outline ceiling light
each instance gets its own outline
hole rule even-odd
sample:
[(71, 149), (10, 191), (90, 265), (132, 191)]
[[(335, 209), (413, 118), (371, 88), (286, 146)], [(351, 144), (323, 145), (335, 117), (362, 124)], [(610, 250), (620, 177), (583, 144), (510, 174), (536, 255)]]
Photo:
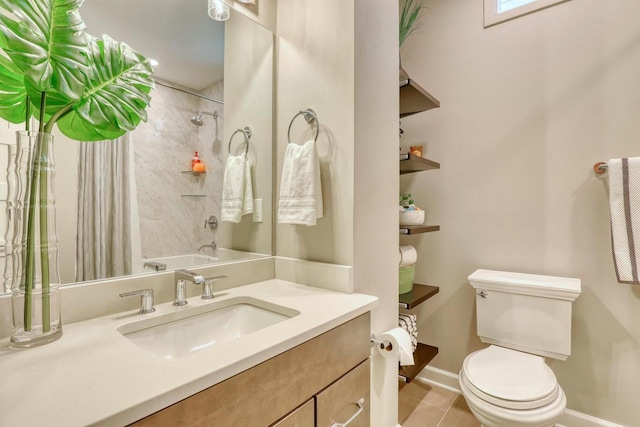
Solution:
[(208, 0), (208, 15), (213, 19), (217, 21), (226, 21), (230, 16), (230, 10), (229, 6), (225, 4), (220, 0)]

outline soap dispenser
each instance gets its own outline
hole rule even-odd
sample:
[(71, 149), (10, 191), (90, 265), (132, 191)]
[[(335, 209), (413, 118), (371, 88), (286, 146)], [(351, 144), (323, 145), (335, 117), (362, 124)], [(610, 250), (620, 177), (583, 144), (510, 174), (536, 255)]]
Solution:
[(205, 165), (202, 163), (200, 157), (199, 159), (198, 151), (195, 151), (194, 157), (192, 158), (191, 165), (191, 170), (194, 172), (205, 172)]

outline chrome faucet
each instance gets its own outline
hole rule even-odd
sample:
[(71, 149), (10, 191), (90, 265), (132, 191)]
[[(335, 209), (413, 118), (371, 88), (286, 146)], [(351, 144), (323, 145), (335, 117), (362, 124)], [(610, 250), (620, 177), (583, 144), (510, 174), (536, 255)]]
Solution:
[(205, 244), (200, 246), (197, 250), (198, 252), (202, 249), (206, 247), (209, 247), (213, 249), (214, 251), (217, 247), (215, 241), (212, 241), (211, 244)]
[(158, 262), (152, 261), (148, 261), (143, 264), (143, 268), (146, 269), (156, 271), (165, 271), (166, 269), (166, 264)]
[(176, 284), (175, 286), (174, 299), (173, 306), (182, 306), (187, 304), (186, 297), (186, 282), (189, 281), (195, 284), (204, 284), (205, 280), (203, 276), (199, 274), (186, 270), (182, 269), (175, 271)]
[(120, 297), (137, 296), (141, 296), (141, 306), (139, 312), (141, 314), (146, 314), (151, 313), (155, 311), (154, 304), (154, 293), (152, 289), (142, 289), (144, 290), (135, 291), (124, 293), (119, 294)]

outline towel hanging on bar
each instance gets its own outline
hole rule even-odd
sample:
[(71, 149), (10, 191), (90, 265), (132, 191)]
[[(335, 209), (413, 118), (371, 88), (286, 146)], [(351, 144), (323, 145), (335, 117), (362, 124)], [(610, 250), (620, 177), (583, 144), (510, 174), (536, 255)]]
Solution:
[(609, 187), (612, 243), (613, 257), (618, 283), (640, 284), (639, 272), (640, 262), (640, 157), (632, 158), (612, 159), (608, 161)]

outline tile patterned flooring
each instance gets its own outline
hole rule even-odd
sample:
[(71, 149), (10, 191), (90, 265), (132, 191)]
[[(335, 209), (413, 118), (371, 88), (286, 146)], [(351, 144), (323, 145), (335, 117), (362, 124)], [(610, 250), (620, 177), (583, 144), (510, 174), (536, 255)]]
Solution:
[(402, 427), (480, 427), (480, 423), (475, 419), (462, 396), (450, 391), (428, 385), (415, 380), (408, 384), (401, 383), (399, 394), (399, 422)]

